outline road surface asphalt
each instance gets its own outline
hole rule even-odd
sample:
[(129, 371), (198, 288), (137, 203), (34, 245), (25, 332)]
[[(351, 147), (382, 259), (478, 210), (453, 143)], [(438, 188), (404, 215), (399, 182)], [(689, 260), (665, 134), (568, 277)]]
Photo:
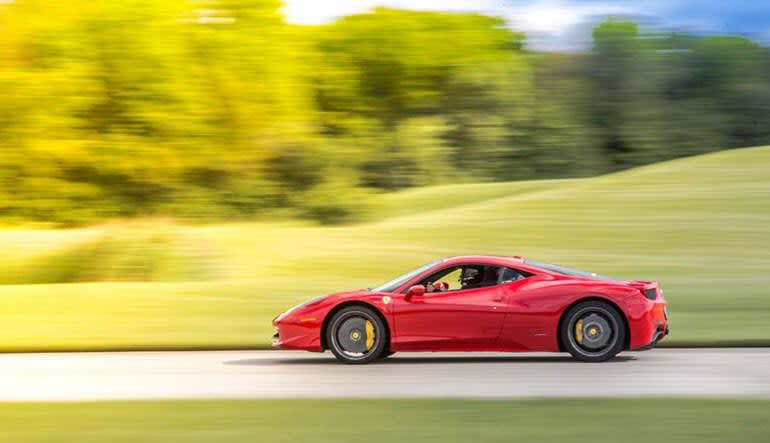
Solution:
[(224, 398), (439, 397), (515, 398), (530, 397), (705, 396), (714, 397), (770, 397), (770, 348), (735, 348), (731, 349), (661, 349), (635, 353), (625, 352), (609, 362), (593, 364), (575, 362), (566, 354), (449, 354), (439, 353), (397, 354), (385, 360), (364, 367), (338, 364), (329, 352), (323, 354), (283, 351), (215, 351), (0, 354), (0, 401), (23, 400), (61, 401), (85, 400)]

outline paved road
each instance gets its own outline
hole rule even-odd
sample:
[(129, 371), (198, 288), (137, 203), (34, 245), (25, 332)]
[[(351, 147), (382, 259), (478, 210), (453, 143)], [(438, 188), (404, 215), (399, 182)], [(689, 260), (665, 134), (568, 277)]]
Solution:
[(396, 397), (523, 397), (579, 396), (750, 396), (770, 398), (770, 349), (659, 349), (640, 353), (624, 353), (611, 362), (596, 364), (577, 363), (562, 354), (397, 354), (382, 362), (366, 366), (339, 365), (329, 353), (321, 354), (280, 351), (153, 352), (31, 354), (0, 354), (0, 400), (78, 400), (192, 398)]

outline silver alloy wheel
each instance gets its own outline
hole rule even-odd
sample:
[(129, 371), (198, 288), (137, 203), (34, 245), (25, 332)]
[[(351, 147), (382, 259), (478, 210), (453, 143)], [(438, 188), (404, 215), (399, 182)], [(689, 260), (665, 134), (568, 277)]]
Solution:
[(579, 353), (588, 357), (596, 357), (601, 356), (610, 350), (614, 348), (617, 343), (619, 326), (614, 316), (604, 308), (595, 306), (582, 309), (574, 314), (570, 319), (568, 326), (568, 338), (573, 348)]
[(382, 335), (377, 329), (375, 320), (369, 313), (361, 311), (351, 311), (339, 318), (337, 318), (331, 326), (330, 344), (339, 353), (345, 356), (346, 359), (353, 360), (364, 360), (373, 350), (377, 349)]

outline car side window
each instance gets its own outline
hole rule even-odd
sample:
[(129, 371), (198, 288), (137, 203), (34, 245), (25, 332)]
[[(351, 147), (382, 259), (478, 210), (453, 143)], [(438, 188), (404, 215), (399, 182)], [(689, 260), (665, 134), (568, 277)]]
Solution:
[(438, 292), (445, 292), (459, 289), (459, 276), (462, 268), (458, 266), (450, 266), (452, 267), (445, 268), (430, 275), (419, 282), (418, 285), (426, 286), (426, 293), (434, 292), (434, 285), (442, 282), (448, 285), (444, 288), (438, 288)]
[[(418, 283), (426, 287), (426, 294), (437, 292), (447, 292), (480, 288), (497, 285), (505, 281), (501, 279), (506, 268), (490, 265), (484, 265), (468, 264), (446, 268), (432, 274)], [(506, 275), (512, 279), (515, 278), (510, 273)]]
[(520, 280), (530, 276), (531, 274), (511, 268), (507, 267), (502, 267), (499, 277), (499, 284)]
[(442, 276), (438, 279), (433, 281), (433, 283), (442, 283), (442, 282), (447, 284), (446, 291), (454, 291), (460, 289), (459, 281), (461, 273), (461, 268), (457, 267), (452, 270), (448, 273)]

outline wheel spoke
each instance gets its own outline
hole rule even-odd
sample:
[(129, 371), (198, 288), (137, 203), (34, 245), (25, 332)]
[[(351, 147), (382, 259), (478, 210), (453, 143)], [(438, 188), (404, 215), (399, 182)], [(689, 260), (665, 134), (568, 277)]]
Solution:
[(586, 347), (593, 350), (600, 349), (606, 346), (613, 332), (611, 327), (608, 321), (597, 313), (592, 313), (580, 320), (582, 331), (582, 340), (577, 342)]

